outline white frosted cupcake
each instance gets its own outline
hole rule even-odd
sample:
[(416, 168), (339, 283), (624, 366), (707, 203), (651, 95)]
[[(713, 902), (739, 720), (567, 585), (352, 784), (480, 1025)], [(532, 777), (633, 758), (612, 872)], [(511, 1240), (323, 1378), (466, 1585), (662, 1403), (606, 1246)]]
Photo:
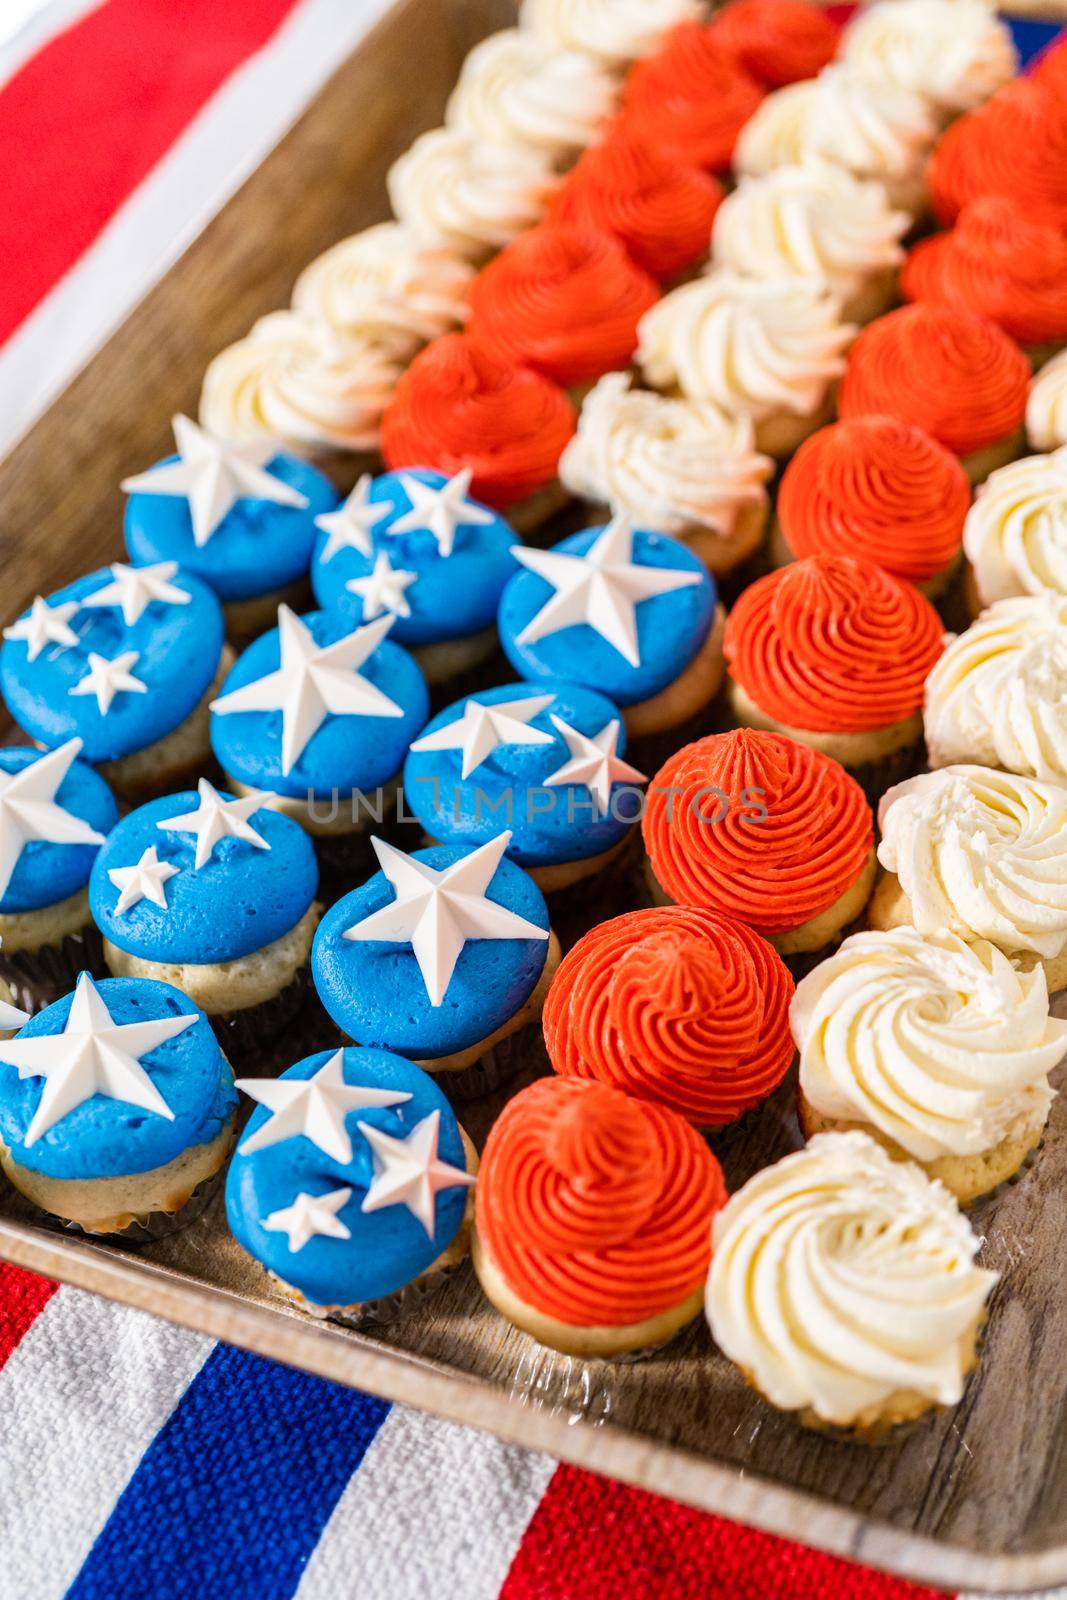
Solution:
[(422, 241), (449, 247), (468, 260), (479, 264), (541, 219), (556, 183), (551, 156), (526, 144), (495, 144), (467, 131), (452, 126), (426, 132), (392, 165), (387, 176), (388, 195), (397, 219)]
[(558, 48), (586, 52), (618, 69), (656, 49), (669, 29), (681, 22), (703, 20), (705, 8), (701, 0), (522, 0), (519, 19), (522, 28)]
[(707, 1317), (716, 1342), (765, 1400), (811, 1427), (844, 1429), (870, 1443), (935, 1407), (957, 1404), (977, 1355), (978, 1335), (997, 1275), (974, 1264), (981, 1243), (947, 1190), (909, 1163), (894, 1163), (871, 1139), (856, 1133), (823, 1136), (754, 1176), (728, 1202), (713, 1224), (713, 1256), (706, 1301)]
[(1050, 454), (1025, 457), (993, 472), (979, 489), (964, 524), (963, 549), (971, 565), (971, 595), (973, 612), (1005, 598), (1049, 592), (1067, 597), (1067, 447)]
[(587, 146), (616, 107), (617, 83), (606, 65), (586, 52), (560, 48), (528, 31), (510, 28), (491, 35), (469, 53), (446, 110), (446, 125), (493, 143), (527, 145), (547, 153), (556, 164), (566, 164)]
[(1028, 442), (1034, 450), (1051, 451), (1067, 444), (1067, 350), (1063, 350), (1043, 366), (1033, 379), (1026, 411), (1026, 431)]
[(944, 118), (978, 107), (1015, 76), (1020, 66), (1009, 28), (985, 0), (884, 0), (860, 11), (845, 31), (838, 59), (875, 84), (889, 84), (921, 95)]
[(748, 417), (729, 415), (710, 402), (676, 399), (633, 388), (628, 373), (611, 373), (600, 379), (584, 401), (576, 434), (560, 458), (560, 481), (571, 493), (613, 516), (626, 515), (636, 527), (682, 538), (717, 576), (733, 569), (760, 545), (766, 525), (768, 502), (765, 486), (774, 464), (756, 451), (753, 425)]

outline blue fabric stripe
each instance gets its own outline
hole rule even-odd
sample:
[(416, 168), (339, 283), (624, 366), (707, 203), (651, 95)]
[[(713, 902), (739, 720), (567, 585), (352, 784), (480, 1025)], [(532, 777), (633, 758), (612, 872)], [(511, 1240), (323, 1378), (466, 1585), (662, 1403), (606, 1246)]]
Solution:
[(222, 1345), (216, 1348), (146, 1452), (68, 1592), (68, 1600), (185, 1600), (200, 1595), (236, 1600), (289, 1600), (337, 1501), (389, 1411), (387, 1402)]
[(1051, 22), (1035, 18), (1017, 17), (1007, 13), (1002, 13), (1011, 30), (1020, 59), (1023, 70), (1061, 33), (1062, 24), (1057, 21)]

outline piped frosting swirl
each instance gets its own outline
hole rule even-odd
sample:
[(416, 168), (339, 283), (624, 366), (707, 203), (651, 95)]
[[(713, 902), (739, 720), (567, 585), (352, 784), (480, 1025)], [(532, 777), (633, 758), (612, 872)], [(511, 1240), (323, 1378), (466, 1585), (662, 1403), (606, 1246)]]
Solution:
[(485, 141), (507, 144), (518, 143), (545, 150), (555, 162), (563, 162), (588, 145), (615, 108), (617, 88), (606, 66), (585, 52), (559, 49), (526, 30), (506, 29), (491, 35), (470, 51), (446, 110), (446, 123)]
[(861, 9), (845, 30), (840, 53), (842, 61), (874, 83), (889, 83), (924, 96), (945, 116), (969, 110), (987, 100), (1015, 76), (1019, 65), (1010, 29), (985, 0), (881, 0), (877, 4)]
[(557, 47), (584, 52), (619, 67), (656, 49), (668, 31), (678, 23), (700, 19), (704, 8), (701, 0), (522, 0), (519, 26)]
[(449, 247), (471, 261), (480, 262), (524, 230), (540, 221), (557, 181), (550, 155), (529, 145), (496, 143), (452, 126), (424, 133), (393, 165), (387, 176), (389, 196), (396, 218), (424, 242)]
[(739, 132), (763, 100), (764, 89), (718, 41), (712, 28), (693, 22), (681, 24), (670, 32), (658, 51), (633, 67), (626, 84), (623, 103), (623, 118), (635, 134), (671, 158), (718, 172), (728, 168)]
[(1024, 77), (1007, 86), (984, 106), (958, 119), (941, 138), (930, 162), (927, 175), (934, 208), (943, 225), (951, 225), (967, 202), (983, 195), (1006, 195), (1027, 216), (1046, 214), (1063, 223), (1067, 218), (1067, 101), (1048, 85)]
[(1031, 447), (1040, 451), (1051, 451), (1067, 444), (1067, 350), (1061, 352), (1041, 368), (1032, 381), (1027, 405), (1026, 418), (1027, 435)]
[(1067, 447), (1052, 454), (1026, 457), (994, 472), (981, 487), (964, 525), (964, 548), (973, 569), (978, 594), (983, 606), (1015, 595), (1051, 593), (1067, 596)]
[(820, 6), (807, 0), (733, 0), (715, 12), (709, 24), (719, 45), (738, 60), (748, 73), (771, 89), (815, 76), (834, 58), (840, 39), (839, 29)]

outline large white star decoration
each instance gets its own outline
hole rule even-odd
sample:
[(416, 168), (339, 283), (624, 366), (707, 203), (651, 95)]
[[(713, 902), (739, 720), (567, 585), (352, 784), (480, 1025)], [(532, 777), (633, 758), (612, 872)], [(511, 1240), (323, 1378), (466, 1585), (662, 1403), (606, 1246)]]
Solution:
[(0, 1033), (9, 1033), (18, 1029), (29, 1019), (28, 1014), (8, 1002), (0, 1000)]
[(303, 1134), (324, 1154), (345, 1165), (352, 1160), (352, 1142), (344, 1120), (350, 1111), (392, 1107), (411, 1100), (410, 1093), (347, 1085), (343, 1074), (344, 1052), (340, 1049), (308, 1079), (238, 1079), (236, 1087), (270, 1110), (271, 1116), (239, 1146), (242, 1154), (249, 1154)]
[(120, 487), (125, 492), (187, 499), (195, 546), (205, 547), (236, 502), (243, 499), (256, 499), (299, 508), (308, 506), (308, 497), (263, 469), (277, 452), (275, 445), (252, 444), (234, 445), (221, 440), (182, 414), (171, 419), (179, 460), (123, 480)]
[(287, 775), (328, 715), (401, 717), (404, 710), (357, 671), (372, 655), (393, 624), (392, 615), (364, 625), (331, 644), (318, 646), (309, 627), (284, 604), (278, 610), (280, 649), (280, 666), (276, 671), (222, 696), (212, 703), (211, 710), (221, 716), (241, 711), (282, 711), (282, 774)]
[(405, 1138), (396, 1138), (367, 1123), (357, 1124), (373, 1153), (375, 1172), (360, 1209), (367, 1213), (402, 1203), (421, 1224), (430, 1239), (434, 1239), (436, 1195), (441, 1189), (472, 1186), (476, 1179), (464, 1169), (455, 1167), (441, 1160), (438, 1155), (440, 1112), (435, 1110), (419, 1122)]
[(440, 556), (447, 557), (453, 553), (456, 530), (462, 526), (491, 525), (495, 520), (493, 514), (468, 498), (472, 475), (471, 469), (465, 468), (438, 489), (409, 474), (402, 474), (400, 481), (412, 508), (395, 520), (385, 531), (388, 536), (418, 531), (428, 532), (436, 539)]
[(141, 1058), (195, 1024), (200, 1014), (170, 1016), (156, 1020), (116, 1024), (89, 974), (81, 973), (62, 1034), (19, 1038), (0, 1046), (0, 1059), (17, 1068), (20, 1078), (41, 1077), (46, 1081), (23, 1142), (30, 1148), (45, 1132), (94, 1095), (121, 1101), (173, 1121), (174, 1114), (141, 1064)]
[(363, 621), (368, 622), (385, 613), (395, 616), (408, 617), (412, 610), (404, 592), (417, 581), (418, 574), (412, 571), (394, 568), (385, 552), (378, 551), (372, 572), (365, 577), (349, 580), (344, 587), (361, 598)]
[(247, 820), (272, 797), (268, 792), (256, 790), (237, 798), (226, 800), (207, 779), (201, 777), (198, 781), (199, 804), (196, 810), (158, 821), (155, 826), (163, 831), (195, 834), (196, 840), (194, 870), (199, 870), (210, 858), (217, 843), (226, 836), (233, 836), (260, 849), (270, 849), (269, 843)]
[(137, 862), (128, 866), (108, 869), (108, 878), (120, 892), (115, 912), (119, 915), (146, 898), (162, 909), (167, 909), (165, 883), (181, 870), (171, 862), (159, 861), (155, 845), (145, 849)]
[(463, 750), (461, 777), (465, 779), (501, 745), (541, 745), (554, 743), (551, 733), (530, 726), (531, 721), (552, 703), (555, 696), (551, 694), (490, 703), (468, 699), (461, 717), (415, 741), (410, 748), (415, 751)]
[(561, 718), (553, 714), (551, 720), (567, 744), (570, 759), (544, 780), (547, 786), (579, 784), (587, 788), (593, 800), (596, 813), (601, 817), (609, 812), (612, 786), (616, 782), (645, 783), (647, 777), (616, 754), (621, 723), (614, 719), (591, 737), (570, 726)]
[(352, 548), (369, 558), (373, 552), (373, 531), (391, 513), (389, 502), (371, 503), (367, 497), (373, 480), (369, 474), (363, 474), (347, 499), (337, 510), (319, 515), (314, 519), (316, 527), (327, 534), (328, 538), (319, 558), (321, 564), (327, 563), (343, 548)]
[(701, 583), (700, 573), (635, 564), (633, 560), (633, 530), (626, 517), (616, 516), (582, 557), (558, 551), (542, 551), (519, 545), (511, 549), (516, 559), (551, 585), (555, 592), (519, 633), (517, 643), (531, 643), (572, 625), (589, 624), (635, 668), (641, 665), (635, 608), (641, 601)]
[(315, 1235), (345, 1240), (351, 1238), (351, 1231), (338, 1215), (352, 1195), (352, 1187), (342, 1187), (321, 1196), (314, 1196), (306, 1192), (298, 1193), (290, 1206), (274, 1211), (263, 1220), (263, 1227), (270, 1231), (285, 1232), (290, 1253), (298, 1253)]
[(487, 898), (487, 890), (511, 838), (510, 830), (504, 832), (446, 868), (437, 870), (379, 839), (371, 840), (383, 872), (395, 891), (395, 900), (345, 930), (342, 937), (358, 942), (377, 941), (411, 944), (432, 1007), (438, 1007), (443, 1001), (462, 950), (468, 940), (548, 939), (546, 930)]
[(147, 685), (131, 673), (140, 659), (139, 652), (129, 651), (110, 659), (91, 651), (88, 654), (88, 671), (67, 691), (71, 696), (95, 695), (101, 716), (108, 713), (116, 695), (120, 692), (147, 693)]
[(105, 838), (86, 822), (58, 804), (55, 797), (82, 745), (80, 739), (75, 738), (38, 758), (14, 773), (0, 772), (0, 900), (5, 894), (24, 846), (34, 840), (55, 844), (101, 845)]
[(191, 602), (191, 594), (170, 582), (178, 570), (178, 562), (168, 561), (142, 567), (135, 567), (115, 562), (110, 569), (112, 581), (81, 601), (84, 608), (120, 607), (127, 627), (135, 624), (154, 600), (169, 605), (185, 605)]
[(35, 661), (47, 644), (59, 644), (63, 649), (78, 644), (78, 636), (69, 625), (69, 620), (79, 609), (79, 601), (50, 603), (38, 594), (25, 615), (3, 630), (4, 638), (11, 641), (21, 640), (27, 643), (27, 661)]

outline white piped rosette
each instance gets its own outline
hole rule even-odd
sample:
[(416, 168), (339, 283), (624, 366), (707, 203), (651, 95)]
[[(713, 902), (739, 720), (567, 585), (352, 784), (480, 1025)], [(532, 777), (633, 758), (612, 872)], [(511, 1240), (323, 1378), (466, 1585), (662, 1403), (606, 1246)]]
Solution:
[(526, 145), (492, 143), (464, 130), (450, 126), (425, 133), (393, 165), (387, 177), (389, 196), (397, 219), (423, 241), (452, 248), (470, 261), (480, 262), (541, 219), (557, 181), (550, 155)]
[(557, 47), (585, 52), (620, 68), (655, 49), (670, 28), (684, 21), (703, 20), (705, 8), (701, 0), (523, 0), (520, 12), (520, 26)]
[(1067, 349), (1059, 353), (1039, 370), (1032, 382), (1026, 413), (1026, 429), (1029, 443), (1037, 451), (1051, 451), (1067, 444)]
[(887, 83), (920, 95), (946, 116), (976, 108), (1015, 76), (1019, 65), (1010, 30), (987, 0), (881, 0), (877, 4), (861, 9), (845, 31), (839, 59), (874, 84)]
[(1048, 455), (1025, 457), (995, 471), (979, 489), (964, 526), (963, 547), (973, 569), (980, 602), (984, 605), (1022, 594), (1037, 595), (1047, 591), (1067, 596), (1067, 447)]
[(560, 49), (527, 30), (507, 29), (489, 36), (469, 54), (446, 110), (446, 123), (487, 142), (525, 144), (546, 152), (555, 161), (564, 161), (588, 145), (615, 108), (618, 88), (606, 65), (583, 51)]

